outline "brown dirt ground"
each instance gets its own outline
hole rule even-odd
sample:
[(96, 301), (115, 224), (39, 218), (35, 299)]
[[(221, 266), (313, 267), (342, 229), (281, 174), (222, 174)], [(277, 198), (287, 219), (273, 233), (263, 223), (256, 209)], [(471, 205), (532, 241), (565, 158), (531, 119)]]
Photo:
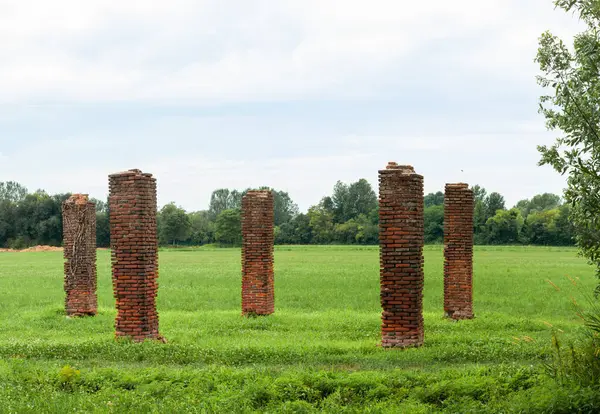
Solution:
[[(0, 248), (0, 253), (5, 252), (44, 252), (63, 251), (63, 248), (61, 247), (42, 245), (37, 245), (39, 246), (35, 246), (24, 249), (18, 250), (12, 249)], [(96, 250), (108, 250), (108, 248), (99, 248)]]

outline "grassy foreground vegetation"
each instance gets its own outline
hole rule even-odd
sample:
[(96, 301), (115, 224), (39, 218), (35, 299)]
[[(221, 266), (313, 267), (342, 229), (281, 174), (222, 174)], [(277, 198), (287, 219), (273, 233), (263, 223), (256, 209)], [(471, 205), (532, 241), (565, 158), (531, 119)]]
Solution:
[[(540, 361), (551, 351), (551, 329), (563, 331), (560, 338), (578, 340), (583, 324), (571, 307), (570, 295), (582, 302), (583, 293), (592, 292), (596, 283), (593, 269), (570, 248), (518, 247), (477, 247), (475, 255), (475, 320), (455, 323), (443, 319), (443, 258), (441, 246), (426, 246), (424, 311), (426, 328), (424, 348), (392, 351), (377, 348), (380, 324), (378, 250), (375, 246), (276, 247), (276, 315), (247, 319), (240, 316), (240, 249), (185, 249), (160, 251), (158, 306), (161, 332), (169, 342), (136, 344), (113, 340), (113, 323), (115, 315), (110, 276), (110, 252), (98, 251), (99, 314), (96, 318), (66, 319), (63, 312), (62, 256), (60, 252), (0, 253), (0, 406), (4, 412), (367, 412), (593, 412), (600, 409), (600, 390), (588, 387), (559, 386), (545, 375)], [(565, 276), (579, 279), (576, 288)]]

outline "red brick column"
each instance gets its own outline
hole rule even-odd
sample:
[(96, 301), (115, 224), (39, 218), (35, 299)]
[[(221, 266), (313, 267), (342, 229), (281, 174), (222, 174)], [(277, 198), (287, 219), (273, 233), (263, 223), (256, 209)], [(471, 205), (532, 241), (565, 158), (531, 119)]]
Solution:
[(380, 296), (382, 308), (382, 346), (387, 348), (421, 346), (424, 340), (422, 306), (423, 285), (424, 281), (423, 264), (424, 224), (423, 205), (424, 189), (422, 176), (415, 173), (413, 166), (400, 166), (390, 161), (385, 170), (379, 170), (380, 281), (381, 287)]
[(63, 225), (64, 265), (64, 288), (66, 293), (65, 308), (67, 316), (74, 316), (97, 315), (97, 301), (96, 290), (97, 284), (96, 261), (96, 219), (95, 204), (88, 201), (88, 196), (83, 194), (74, 194), (62, 204)]
[(116, 324), (116, 337), (128, 337), (136, 341), (142, 341), (146, 339), (160, 339), (158, 317), (155, 300), (158, 288), (157, 282), (158, 272), (157, 212), (156, 179), (150, 174), (136, 169), (109, 175), (109, 192), (110, 232), (112, 255), (112, 272), (113, 288), (117, 311)]
[(473, 252), (473, 223), (474, 201), (473, 191), (469, 189), (468, 184), (460, 183), (456, 184), (447, 184), (445, 188), (444, 215), (444, 308), (446, 316), (453, 319), (473, 319), (472, 298), (472, 282), (473, 266), (472, 262)]
[(242, 314), (247, 315), (268, 315), (274, 313), (274, 273), (273, 269), (274, 241), (274, 199), (271, 191), (250, 191), (243, 197), (242, 204)]

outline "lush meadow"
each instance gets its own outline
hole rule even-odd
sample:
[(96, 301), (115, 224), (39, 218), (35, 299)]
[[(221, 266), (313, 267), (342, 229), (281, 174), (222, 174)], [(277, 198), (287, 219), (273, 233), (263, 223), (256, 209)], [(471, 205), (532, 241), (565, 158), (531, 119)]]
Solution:
[(160, 251), (158, 306), (161, 332), (169, 342), (136, 344), (114, 340), (113, 323), (115, 316), (110, 275), (110, 251), (98, 251), (99, 314), (96, 318), (68, 319), (63, 314), (62, 257), (61, 252), (0, 253), (0, 412), (309, 412), (320, 410), (335, 412), (543, 412), (570, 412), (575, 406), (598, 409), (600, 396), (593, 390), (560, 387), (544, 375), (541, 362), (551, 347), (551, 329), (557, 329), (563, 339), (578, 339), (583, 325), (573, 310), (570, 295), (583, 304), (596, 283), (592, 268), (570, 248), (516, 247), (477, 247), (475, 254), (475, 320), (456, 323), (443, 319), (443, 259), (441, 246), (425, 247), (425, 347), (416, 349), (386, 351), (378, 347), (380, 320), (378, 258), (377, 247), (301, 246), (277, 246), (276, 251), (276, 313), (270, 317), (243, 318), (240, 313), (240, 249), (188, 249)]

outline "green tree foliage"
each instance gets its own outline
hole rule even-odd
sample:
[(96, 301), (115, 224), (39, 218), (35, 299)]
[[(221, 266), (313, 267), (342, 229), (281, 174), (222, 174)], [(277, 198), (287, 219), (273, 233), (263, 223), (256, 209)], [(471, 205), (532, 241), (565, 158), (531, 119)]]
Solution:
[(548, 193), (538, 195), (534, 196), (531, 200), (527, 199), (519, 201), (516, 206), (522, 213), (523, 217), (527, 217), (530, 213), (535, 211), (540, 212), (557, 208), (561, 205), (561, 200), (560, 196), (554, 194)]
[(350, 184), (348, 191), (347, 208), (345, 209), (348, 216), (348, 220), (353, 219), (357, 220), (360, 215), (368, 216), (371, 211), (377, 208), (378, 203), (378, 199), (377, 195), (370, 184), (366, 179), (359, 179), (357, 182)]
[(498, 210), (504, 210), (506, 209), (505, 205), (505, 201), (503, 196), (496, 192), (493, 192), (486, 197), (485, 202), (485, 211), (488, 218), (494, 216)]
[[(334, 223), (342, 224), (352, 219), (356, 219), (360, 214), (369, 215), (370, 212), (377, 207), (378, 200), (375, 192), (368, 181), (364, 179), (362, 179), (348, 185), (339, 181), (336, 183), (331, 199), (333, 205)], [(328, 199), (323, 204), (327, 209)]]
[(222, 211), (232, 209), (241, 209), (241, 204), (242, 194), (236, 190), (231, 190), (225, 188), (214, 190), (211, 196), (209, 207), (209, 213), (213, 221), (219, 216)]
[(107, 213), (108, 211), (108, 199), (106, 202), (95, 198), (91, 197), (89, 202), (93, 202), (95, 205), (95, 209), (97, 213)]
[(524, 224), (524, 220), (519, 210), (515, 208), (508, 210), (497, 210), (497, 212), (494, 216), (489, 218), (486, 223), (487, 241), (490, 244), (518, 244), (522, 242), (522, 232)]
[(287, 223), (283, 223), (279, 228), (275, 241), (276, 244), (311, 244), (313, 241), (313, 235), (308, 214), (300, 213)]
[(477, 244), (482, 244), (486, 242), (484, 237), (485, 233), (485, 228), (488, 217), (487, 216), (484, 201), (480, 200), (475, 200), (473, 224), (474, 228), (474, 242)]
[[(309, 208), (307, 213), (299, 213), (298, 208), (288, 193), (270, 188), (274, 195), (275, 244), (378, 244), (379, 213), (376, 193), (365, 179), (350, 184), (336, 183), (332, 195), (324, 196), (318, 204)], [(478, 185), (473, 187), (475, 195), (474, 228), (476, 244), (502, 244), (525, 243), (551, 245), (572, 245), (575, 229), (570, 219), (570, 205), (560, 203), (560, 197), (552, 194), (541, 194), (520, 202), (515, 207), (520, 213), (520, 218), (505, 209), (503, 197), (497, 193), (488, 193), (486, 189)], [(188, 213), (173, 203), (165, 205), (158, 214), (158, 231), (160, 245), (202, 245), (216, 242), (223, 245), (239, 245), (241, 241), (241, 198), (248, 190), (219, 189), (212, 193), (210, 209)], [(21, 248), (36, 244), (60, 244), (62, 239), (62, 202), (70, 195), (66, 194), (49, 195), (42, 190), (19, 196), (22, 186), (13, 183), (4, 194), (12, 194), (0, 200), (0, 246)], [(439, 191), (424, 196), (424, 235), (426, 243), (442, 243), (444, 215), (443, 193)], [(109, 247), (110, 241), (108, 202), (92, 199), (96, 204), (96, 242), (99, 247)], [(224, 206), (234, 207), (223, 209), (215, 218), (214, 213)]]
[(109, 218), (107, 212), (96, 212), (96, 241), (97, 247), (110, 247), (110, 237)]
[(570, 209), (568, 205), (560, 205), (560, 197), (553, 194), (546, 193), (537, 195), (530, 200), (522, 200), (517, 203), (516, 207), (525, 219), (524, 233), (528, 243), (540, 245), (574, 245), (574, 232), (572, 223), (569, 220), (569, 213)]
[[(273, 193), (274, 203), (274, 222), (277, 227), (285, 223), (289, 223), (299, 212), (298, 206), (293, 201), (287, 192), (281, 191), (268, 187), (263, 186), (258, 189), (263, 190), (269, 190)], [(249, 190), (245, 190), (242, 194), (243, 197)]]
[(485, 225), (489, 217), (487, 216), (485, 203), (487, 196), (487, 190), (480, 185), (476, 185), (471, 188), (473, 192), (475, 205), (474, 208), (474, 216), (473, 223), (475, 236), (474, 237), (474, 242), (477, 244), (481, 244), (485, 243), (484, 237), (485, 229)]
[(109, 206), (108, 199), (105, 201), (93, 198), (89, 200), (95, 204), (96, 214), (96, 239), (97, 247), (110, 247), (110, 236), (109, 213)]
[(444, 193), (440, 191), (439, 191), (435, 193), (430, 193), (425, 196), (424, 199), (424, 207), (426, 208), (434, 206), (443, 206), (444, 202)]
[(335, 184), (332, 195), (323, 197), (319, 204), (310, 208), (307, 215), (312, 237), (312, 243), (329, 244), (333, 243), (344, 244), (378, 244), (378, 200), (377, 195), (368, 181), (364, 179), (360, 179), (354, 183), (348, 184), (339, 181)]
[(548, 210), (541, 212), (536, 212), (530, 213), (527, 217), (525, 224), (526, 235), (530, 243), (542, 245), (550, 245), (555, 244), (556, 223), (557, 217), (560, 213), (558, 209)]
[(378, 211), (374, 209), (370, 217), (363, 214), (359, 215), (356, 221), (358, 224), (358, 232), (355, 237), (356, 243), (361, 244), (379, 244), (379, 236), (378, 220), (374, 222), (373, 213)]
[(320, 204), (322, 207), (323, 208), (333, 213), (335, 208), (334, 202), (331, 196), (326, 196), (321, 199)]
[(314, 243), (367, 244), (376, 244), (378, 240), (378, 200), (377, 195), (368, 181), (360, 178), (357, 182), (347, 184), (339, 181), (335, 184), (332, 195), (324, 197), (318, 205), (310, 208), (308, 214)]
[(318, 244), (329, 244), (333, 242), (334, 238), (334, 231), (335, 227), (334, 220), (334, 212), (327, 208), (326, 205), (328, 200), (324, 199), (319, 205), (310, 207), (308, 213), (309, 223), (313, 237), (313, 243)]
[[(330, 199), (333, 205), (332, 207), (333, 213), (333, 219), (335, 223), (342, 223), (349, 219), (349, 205), (348, 201), (349, 197), (349, 189), (348, 185), (338, 180), (334, 187), (333, 193)], [(332, 210), (328, 206), (330, 201), (326, 199), (321, 202), (322, 207), (328, 210)]]
[(556, 219), (555, 224), (556, 227), (555, 244), (568, 246), (574, 244), (576, 239), (575, 228), (570, 218), (571, 216), (570, 212), (571, 208), (568, 204), (564, 204), (559, 207), (560, 213)]
[(179, 242), (185, 241), (190, 235), (191, 227), (190, 218), (184, 209), (176, 206), (174, 202), (172, 202), (163, 206), (158, 215), (158, 236), (161, 244), (171, 244), (175, 245)]
[(334, 241), (343, 244), (353, 244), (357, 242), (357, 236), (359, 232), (359, 225), (355, 219), (351, 219), (343, 223), (336, 223), (334, 226), (334, 233), (333, 235)]
[(223, 245), (237, 246), (241, 245), (241, 214), (239, 209), (226, 209), (219, 214), (215, 223), (215, 241)]
[(13, 203), (17, 203), (21, 201), (25, 198), (28, 193), (28, 191), (25, 187), (18, 183), (11, 181), (6, 182), (0, 182), (0, 201), (7, 201)]
[[(576, 240), (581, 252), (597, 269), (597, 274), (600, 278), (600, 183), (600, 135), (598, 129), (600, 122), (600, 30), (600, 8), (597, 1), (583, 0), (556, 0), (555, 5), (565, 11), (575, 13), (587, 27), (574, 38), (571, 49), (562, 40), (548, 31), (542, 34), (539, 40), (539, 48), (535, 59), (539, 64), (542, 74), (537, 77), (538, 84), (549, 92), (541, 96), (539, 110), (546, 120), (546, 125), (549, 130), (562, 132), (553, 145), (537, 147), (541, 155), (540, 165), (550, 165), (559, 173), (567, 176), (567, 188), (564, 194), (565, 200), (571, 207), (571, 218), (576, 230)], [(600, 284), (596, 292), (600, 293)]]
[(214, 241), (215, 233), (215, 223), (210, 220), (210, 215), (209, 211), (198, 211), (189, 214), (191, 230), (190, 237), (190, 243), (193, 245), (202, 245), (211, 243)]
[(62, 194), (51, 196), (42, 190), (38, 190), (34, 193), (28, 194), (16, 204), (14, 227), (15, 239), (11, 241), (9, 239), (8, 244), (16, 248), (24, 247), (35, 244), (44, 244), (58, 246), (62, 244), (62, 202), (68, 198), (71, 194)]
[(474, 198), (476, 202), (479, 201), (484, 202), (487, 197), (487, 190), (480, 185), (476, 185), (472, 187), (473, 195), (474, 193)]
[(14, 240), (16, 233), (15, 223), (17, 215), (17, 204), (6, 199), (2, 199), (0, 202), (0, 246), (2, 245), (6, 246), (9, 240)]
[(495, 216), (498, 210), (506, 210), (505, 201), (503, 196), (496, 192), (489, 193), (485, 188), (479, 185), (476, 185), (471, 188), (474, 194), (474, 217), (473, 221), (474, 231), (474, 242), (477, 244), (483, 244), (488, 243), (489, 233), (487, 227), (489, 219)]
[(444, 209), (444, 205), (432, 205), (424, 209), (424, 235), (426, 243), (439, 243), (443, 241)]

